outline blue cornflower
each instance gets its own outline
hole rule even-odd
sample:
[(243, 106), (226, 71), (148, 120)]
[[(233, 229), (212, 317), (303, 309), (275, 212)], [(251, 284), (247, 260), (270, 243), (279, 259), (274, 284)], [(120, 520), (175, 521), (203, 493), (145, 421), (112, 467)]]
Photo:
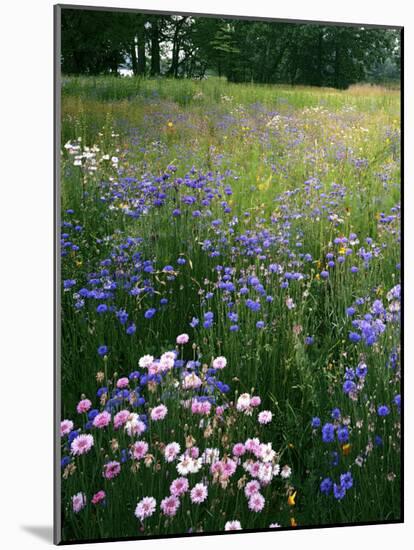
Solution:
[(312, 336), (306, 336), (304, 342), (305, 340), (305, 345), (312, 345), (314, 342), (314, 337)]
[(343, 385), (343, 392), (348, 395), (350, 393), (356, 391), (357, 387), (355, 383), (351, 380), (346, 380)]
[(326, 279), (329, 277), (329, 272), (325, 270), (322, 270), (320, 274), (321, 278)]
[(388, 406), (384, 405), (379, 405), (377, 411), (378, 415), (382, 417), (387, 416), (390, 412)]
[(336, 420), (340, 418), (341, 416), (341, 412), (339, 408), (333, 408), (331, 412), (331, 417)]
[(359, 272), (359, 268), (355, 266), (352, 266), (350, 269), (351, 273), (357, 273)]
[(393, 401), (394, 403), (397, 407), (400, 412), (401, 404), (401, 396), (402, 395), (398, 394), (394, 397)]
[(350, 489), (353, 485), (353, 480), (351, 472), (346, 472), (340, 476), (340, 485), (346, 490)]
[(321, 426), (321, 421), (319, 417), (313, 417), (311, 423), (312, 428), (317, 428)]
[(346, 426), (339, 428), (337, 431), (337, 436), (338, 440), (340, 443), (344, 443), (348, 442), (349, 438), (349, 432), (347, 427)]
[(328, 443), (334, 441), (334, 425), (330, 423), (327, 423), (323, 426), (322, 431), (322, 441), (326, 443)]
[(350, 332), (349, 335), (349, 340), (354, 343), (356, 343), (360, 341), (361, 337), (358, 333), (352, 332)]
[(69, 446), (75, 438), (79, 435), (80, 431), (81, 430), (74, 430), (70, 432), (68, 436), (68, 440)]
[(346, 488), (341, 485), (334, 484), (333, 487), (333, 491), (335, 499), (340, 500), (342, 500), (345, 496), (346, 492)]
[(107, 312), (108, 308), (109, 307), (105, 304), (99, 304), (96, 309), (97, 313), (99, 313), (99, 314)]
[(120, 310), (116, 312), (116, 315), (121, 324), (125, 324), (127, 322), (128, 318), (128, 313), (124, 310)]
[(233, 332), (235, 332), (239, 330), (239, 327), (236, 323), (235, 325), (231, 325), (230, 327), (230, 331)]
[(151, 319), (156, 314), (156, 310), (155, 308), (151, 308), (147, 310), (146, 310), (144, 314), (145, 319)]
[(87, 415), (88, 420), (92, 421), (99, 413), (100, 412), (96, 409), (93, 409), (89, 411)]
[(261, 307), (260, 303), (252, 300), (251, 299), (247, 299), (245, 303), (248, 308), (255, 312), (259, 311)]
[(108, 347), (106, 345), (102, 345), (98, 347), (97, 351), (100, 356), (103, 356), (107, 354), (108, 352)]
[(177, 259), (177, 264), (180, 265), (185, 265), (186, 263), (186, 259), (181, 257)]
[(68, 279), (63, 281), (63, 285), (64, 289), (69, 289), (73, 287), (76, 283), (76, 280), (72, 279)]
[(68, 464), (70, 464), (72, 459), (71, 458), (70, 456), (63, 456), (61, 460), (61, 468), (65, 468)]
[(346, 380), (354, 380), (355, 378), (355, 372), (353, 368), (347, 367), (345, 371), (345, 375), (344, 376)]
[(261, 329), (262, 329), (266, 326), (265, 325), (264, 321), (258, 321), (256, 324), (256, 328)]
[(133, 335), (136, 331), (136, 325), (134, 324), (132, 324), (127, 327), (126, 332), (127, 335)]
[(359, 378), (365, 378), (367, 374), (367, 371), (368, 369), (366, 364), (362, 362), (360, 362), (357, 367), (356, 369), (356, 373)]
[(377, 446), (381, 446), (383, 445), (383, 441), (381, 437), (382, 436), (376, 435), (374, 439), (374, 444)]
[(190, 323), (189, 323), (192, 328), (195, 328), (199, 323), (199, 319), (198, 319), (195, 317), (193, 317)]
[(320, 484), (320, 490), (322, 494), (328, 495), (332, 490), (333, 483), (331, 479), (330, 478), (326, 478), (322, 480)]

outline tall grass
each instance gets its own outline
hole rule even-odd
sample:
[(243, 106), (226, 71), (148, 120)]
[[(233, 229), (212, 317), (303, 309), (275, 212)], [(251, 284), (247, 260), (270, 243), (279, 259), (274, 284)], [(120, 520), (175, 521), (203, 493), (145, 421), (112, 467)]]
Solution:
[[(75, 418), (76, 405), (83, 395), (93, 400), (98, 384), (112, 388), (118, 378), (136, 370), (138, 359), (147, 353), (156, 357), (173, 347), (177, 333), (188, 333), (193, 347), (184, 358), (209, 365), (215, 356), (225, 356), (228, 363), (219, 378), (229, 389), (216, 395), (231, 408), (240, 394), (261, 395), (261, 409), (273, 411), (272, 423), (263, 430), (254, 417), (230, 418), (225, 437), (234, 442), (255, 436), (272, 444), (282, 462), (291, 465), (293, 475), (277, 489), (266, 488), (267, 507), (259, 516), (245, 508), (240, 478), (226, 495), (210, 482), (212, 502), (222, 513), (214, 519), (205, 507), (193, 518), (190, 504), (183, 504), (179, 516), (167, 522), (158, 514), (141, 534), (223, 529), (226, 520), (239, 519), (244, 528), (266, 527), (276, 521), (285, 526), (400, 519), (399, 490), (399, 360), (398, 291), (387, 295), (399, 282), (399, 201), (400, 197), (399, 140), (399, 92), (373, 87), (354, 87), (346, 91), (300, 87), (243, 85), (212, 78), (203, 81), (125, 78), (64, 78), (62, 88), (62, 195), (62, 279), (67, 282), (62, 301), (62, 418)], [(79, 416), (77, 427), (91, 431), (97, 439), (92, 455), (76, 458), (64, 468), (63, 514), (65, 539), (140, 535), (132, 509), (138, 498), (151, 494), (166, 497), (171, 473), (158, 454), (163, 445), (174, 439), (182, 445), (190, 432), (201, 446), (199, 421), (178, 407), (186, 392), (169, 396), (174, 380), (157, 381), (156, 392), (144, 386), (139, 390), (146, 402), (139, 411), (146, 414), (159, 402), (167, 404), (170, 413), (162, 429), (150, 422), (146, 437), (155, 458), (130, 479), (126, 465), (120, 478), (105, 484), (107, 507), (73, 513), (69, 499), (80, 490), (89, 498), (100, 486), (104, 461), (132, 443), (118, 430), (95, 431)], [(352, 472), (353, 484), (343, 499), (321, 493), (320, 481), (328, 477), (338, 484), (343, 473)], [(310, 424), (313, 417), (349, 430), (349, 441), (322, 442), (321, 429)], [(229, 454), (231, 447), (217, 436), (211, 443)], [(354, 371), (359, 364), (367, 364), (368, 374), (358, 378)], [(344, 382), (354, 376), (356, 389), (345, 393)], [(104, 359), (96, 352), (103, 344), (109, 347)], [(64, 439), (62, 454), (70, 456), (68, 441)], [(388, 406), (389, 415), (377, 414), (381, 405)], [(128, 334), (126, 329), (134, 323), (137, 332)], [(103, 303), (108, 309), (99, 313), (96, 308)], [(286, 501), (295, 492), (296, 502)], [(120, 311), (129, 314), (122, 322)], [(145, 314), (156, 309), (152, 319)]]

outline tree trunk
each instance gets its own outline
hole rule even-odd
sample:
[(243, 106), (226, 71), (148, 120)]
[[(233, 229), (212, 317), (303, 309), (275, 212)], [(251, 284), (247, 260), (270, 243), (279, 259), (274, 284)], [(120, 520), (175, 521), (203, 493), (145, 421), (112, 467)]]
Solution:
[(176, 23), (174, 32), (173, 41), (172, 60), (171, 65), (167, 73), (172, 76), (177, 77), (178, 75), (179, 56), (181, 39), (180, 38), (180, 30), (184, 23), (187, 18), (183, 18)]
[(160, 56), (159, 33), (158, 22), (155, 18), (152, 22), (151, 33), (151, 68), (150, 72), (151, 76), (155, 76), (160, 74)]
[(135, 38), (134, 38), (131, 45), (130, 50), (132, 68), (133, 74), (136, 75), (138, 74), (138, 65), (136, 49)]
[(323, 32), (321, 29), (318, 34), (318, 56), (317, 77), (317, 86), (321, 87), (323, 83), (323, 50)]
[(137, 75), (145, 75), (146, 69), (145, 43), (145, 28), (142, 21), (139, 27), (137, 33), (138, 56), (137, 65)]

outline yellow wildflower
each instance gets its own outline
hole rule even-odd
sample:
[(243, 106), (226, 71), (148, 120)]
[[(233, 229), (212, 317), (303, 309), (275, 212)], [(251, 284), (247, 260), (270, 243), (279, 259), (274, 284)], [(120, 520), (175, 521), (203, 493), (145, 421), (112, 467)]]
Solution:
[(295, 504), (295, 500), (297, 492), (298, 491), (295, 491), (289, 495), (288, 498), (288, 505), (294, 507), (296, 503)]

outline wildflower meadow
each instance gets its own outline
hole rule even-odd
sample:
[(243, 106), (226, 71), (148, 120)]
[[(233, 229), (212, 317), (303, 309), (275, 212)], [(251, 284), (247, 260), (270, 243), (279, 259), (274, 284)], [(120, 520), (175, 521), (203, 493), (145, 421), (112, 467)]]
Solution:
[(104, 76), (62, 77), (60, 177), (61, 224), (61, 508), (63, 541), (320, 526), (401, 520), (401, 385), (400, 310), (401, 304), (400, 228), (400, 90), (380, 86), (354, 85), (346, 90), (277, 84), (237, 83), (215, 76), (198, 80)]

